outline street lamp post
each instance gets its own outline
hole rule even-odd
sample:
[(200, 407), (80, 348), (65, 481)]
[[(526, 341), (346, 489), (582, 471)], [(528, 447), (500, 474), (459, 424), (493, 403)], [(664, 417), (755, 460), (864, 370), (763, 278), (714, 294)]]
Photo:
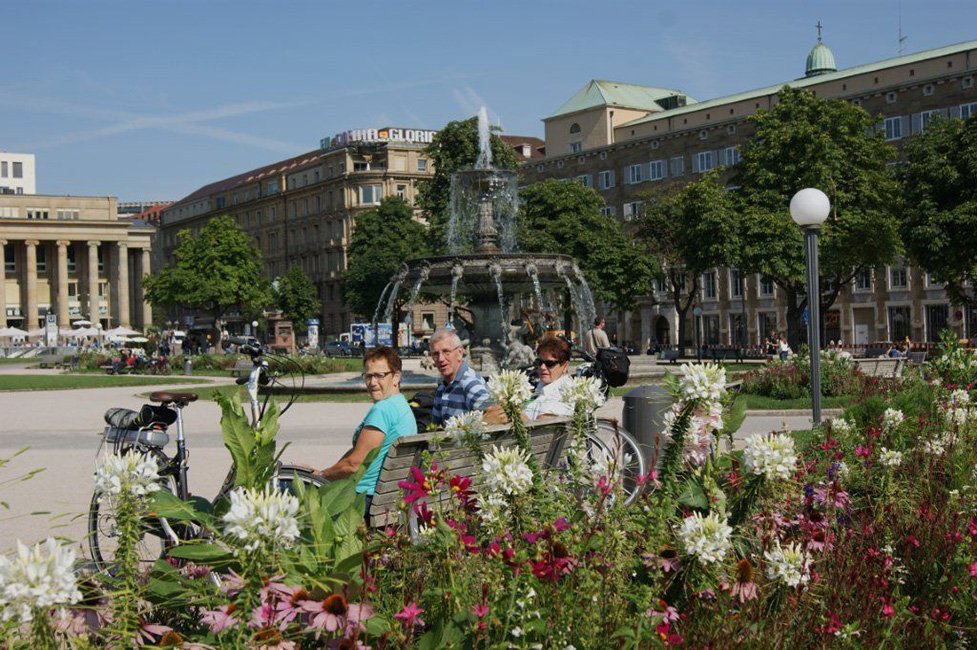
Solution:
[(791, 199), (789, 208), (793, 220), (803, 231), (805, 236), (808, 306), (808, 340), (810, 351), (812, 411), (813, 426), (818, 426), (821, 421), (821, 410), (820, 399), (821, 395), (820, 350), (820, 303), (817, 237), (821, 226), (830, 213), (830, 201), (822, 191), (814, 188), (807, 188), (799, 191)]

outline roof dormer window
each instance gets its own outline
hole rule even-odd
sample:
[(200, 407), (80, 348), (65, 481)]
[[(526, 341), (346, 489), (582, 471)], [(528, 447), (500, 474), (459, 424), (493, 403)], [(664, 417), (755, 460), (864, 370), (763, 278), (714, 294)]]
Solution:
[(581, 128), (579, 124), (578, 123), (574, 123), (570, 126), (569, 133), (572, 134), (576, 134), (581, 132)]

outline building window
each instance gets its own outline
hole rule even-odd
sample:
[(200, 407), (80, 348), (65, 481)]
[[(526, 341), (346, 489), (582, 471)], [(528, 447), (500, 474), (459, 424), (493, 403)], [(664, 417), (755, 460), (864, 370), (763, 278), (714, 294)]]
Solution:
[(104, 246), (97, 246), (97, 266), (99, 272), (105, 272), (105, 267), (103, 251)]
[(902, 341), (911, 336), (911, 307), (907, 306), (901, 306), (897, 307), (889, 307), (888, 311), (889, 321), (889, 339), (893, 341)]
[(902, 116), (897, 116), (884, 119), (885, 140), (889, 141), (901, 139), (904, 135), (903, 123), (904, 117)]
[(933, 110), (925, 111), (918, 113), (912, 114), (912, 129), (914, 135), (924, 131), (935, 116), (939, 115), (945, 117), (947, 113), (942, 109), (935, 109)]
[(364, 185), (359, 188), (360, 200), (360, 205), (374, 205), (379, 204), (382, 197), (382, 185)]
[(571, 142), (569, 146), (570, 150), (570, 153), (579, 153), (583, 150), (583, 146), (581, 141), (577, 141), (575, 142)]
[(733, 146), (723, 149), (723, 165), (728, 167), (737, 165), (741, 160), (741, 155), (737, 146)]
[(703, 129), (698, 132), (698, 139), (703, 140), (707, 139), (708, 135), (707, 131)]
[(762, 275), (759, 280), (759, 297), (770, 297), (774, 295), (774, 282), (770, 279)]
[(897, 100), (897, 92), (887, 92), (885, 98), (886, 104), (894, 104)]
[(569, 134), (576, 134), (581, 132), (581, 128), (579, 124), (578, 123), (574, 123), (570, 126), (569, 130)]
[(23, 162), (12, 162), (12, 178), (23, 178)]
[(965, 77), (964, 79), (963, 77), (961, 84), (962, 88), (966, 89), (974, 87), (973, 86), (973, 77)]
[(354, 161), (353, 166), (353, 172), (362, 172), (370, 170), (370, 165), (368, 162), (360, 161)]
[(48, 210), (36, 209), (27, 209), (27, 219), (42, 220), (46, 220), (49, 218), (49, 214)]
[(77, 271), (77, 265), (76, 261), (75, 248), (73, 245), (69, 244), (66, 248), (67, 258), (67, 269), (69, 273), (73, 273)]
[(704, 151), (696, 154), (693, 160), (694, 164), (693, 173), (703, 173), (711, 170), (715, 167), (713, 152), (711, 151)]
[(591, 174), (585, 174), (583, 175), (578, 175), (576, 178), (577, 181), (586, 187), (592, 187)]
[(635, 217), (640, 216), (643, 204), (643, 201), (636, 201), (632, 202), (626, 202), (623, 207), (623, 218), (627, 221), (632, 221)]
[(642, 165), (638, 164), (633, 165), (628, 165), (628, 184), (636, 184), (642, 182)]
[(928, 84), (923, 87), (923, 95), (926, 96), (932, 96), (934, 93), (935, 88), (932, 84)]
[(711, 272), (704, 273), (702, 277), (702, 291), (703, 299), (708, 300), (715, 300), (717, 296), (716, 277), (714, 271), (709, 271)]
[(604, 190), (609, 189), (614, 187), (616, 183), (615, 172), (614, 170), (606, 170), (604, 171), (600, 171), (598, 175), (599, 181), (599, 189)]
[(743, 283), (744, 279), (742, 273), (737, 269), (729, 269), (730, 285), (730, 295), (734, 298), (739, 298), (743, 296)]
[(16, 264), (15, 252), (12, 246), (4, 246), (4, 262), (5, 272), (12, 273), (17, 271)]
[(47, 248), (43, 244), (36, 247), (36, 271), (39, 273), (47, 273), (47, 262), (46, 258)]
[(397, 196), (405, 201), (407, 198), (407, 186), (405, 185), (398, 184), (396, 187)]
[(891, 267), (889, 271), (889, 289), (891, 290), (908, 288), (908, 277), (907, 268), (903, 266), (904, 267)]
[(417, 164), (417, 171), (422, 173), (427, 171), (427, 159), (418, 159)]
[(670, 159), (670, 173), (672, 177), (679, 177), (684, 175), (684, 156), (678, 156)]
[(602, 216), (607, 217), (614, 217), (616, 213), (616, 209), (615, 206), (604, 206), (600, 208)]
[(926, 338), (928, 342), (939, 342), (941, 332), (948, 328), (949, 312), (949, 306), (944, 304), (942, 305), (926, 305), (925, 309), (926, 317)]
[(8, 176), (8, 162), (3, 160), (0, 164), (0, 177), (7, 178)]
[(649, 162), (649, 180), (655, 181), (665, 179), (665, 160), (657, 160)]
[(864, 268), (856, 274), (854, 279), (855, 287), (855, 291), (859, 292), (872, 290), (872, 268)]
[(966, 121), (971, 117), (977, 114), (977, 102), (972, 102), (974, 103), (962, 104), (960, 106), (960, 115), (962, 119)]

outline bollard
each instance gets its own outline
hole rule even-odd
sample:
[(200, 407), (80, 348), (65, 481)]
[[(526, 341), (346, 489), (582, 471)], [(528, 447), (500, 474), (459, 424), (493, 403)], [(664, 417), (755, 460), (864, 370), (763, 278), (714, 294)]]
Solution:
[(649, 469), (657, 467), (661, 449), (659, 440), (663, 425), (664, 415), (673, 405), (673, 397), (665, 388), (655, 385), (645, 385), (636, 387), (624, 396), (623, 425), (636, 439), (647, 461)]
[(190, 355), (187, 355), (185, 358), (183, 372), (184, 375), (188, 376), (192, 375), (193, 364), (192, 363), (192, 359)]

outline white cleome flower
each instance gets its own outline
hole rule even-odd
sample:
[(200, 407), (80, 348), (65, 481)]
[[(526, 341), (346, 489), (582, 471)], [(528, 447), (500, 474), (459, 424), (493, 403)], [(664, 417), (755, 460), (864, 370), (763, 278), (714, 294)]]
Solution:
[(852, 425), (845, 418), (833, 418), (830, 422), (830, 426), (832, 431), (838, 434), (847, 435), (852, 432)]
[(678, 537), (686, 554), (694, 556), (704, 565), (722, 561), (731, 547), (731, 540), (732, 528), (716, 513), (710, 513), (706, 518), (697, 512), (683, 520), (677, 532)]
[(778, 539), (771, 550), (764, 553), (767, 563), (766, 573), (769, 579), (783, 581), (788, 587), (795, 587), (808, 583), (810, 579), (809, 564), (810, 558), (803, 550), (800, 544), (795, 542), (782, 547)]
[(520, 406), (532, 396), (533, 390), (528, 378), (525, 374), (517, 370), (503, 370), (498, 373), (491, 375), (488, 381), (488, 388), (491, 398), (504, 407), (507, 405)]
[(968, 391), (964, 389), (957, 389), (952, 391), (949, 398), (949, 405), (957, 407), (964, 407), (970, 404), (971, 402), (970, 396)]
[(965, 406), (953, 407), (955, 406), (949, 406), (945, 412), (945, 416), (948, 423), (951, 425), (961, 428), (966, 426), (968, 422), (974, 419), (972, 411)]
[(879, 461), (882, 465), (890, 467), (896, 467), (902, 464), (903, 456), (902, 452), (887, 449), (886, 447), (881, 447), (879, 455)]
[[(692, 466), (701, 466), (710, 455), (714, 441), (712, 433), (715, 420), (710, 417), (701, 417), (697, 415), (691, 415), (683, 432), (683, 461)], [(663, 418), (663, 426), (662, 437), (663, 441), (670, 441), (681, 409), (681, 404), (674, 404), (670, 410), (666, 412)]]
[(490, 439), (486, 431), (486, 426), (482, 419), (483, 415), (481, 411), (474, 410), (449, 418), (444, 425), (444, 431), (447, 436), (453, 439), (456, 445), (460, 446), (467, 441), (476, 441)]
[(561, 388), (560, 393), (561, 400), (575, 410), (579, 405), (588, 413), (604, 404), (605, 398), (598, 379), (590, 377), (568, 377)]
[(501, 448), (493, 446), (492, 451), (485, 456), (482, 465), (483, 484), (487, 492), (512, 496), (522, 495), (530, 489), (533, 479), (533, 473), (529, 466), (529, 458), (522, 450), (516, 447)]
[(123, 455), (110, 454), (106, 456), (95, 474), (95, 492), (103, 496), (118, 495), (124, 491), (138, 497), (144, 497), (160, 489), (158, 467), (156, 459), (149, 455), (131, 451)]
[(726, 376), (725, 369), (716, 364), (708, 363), (699, 365), (685, 364), (680, 368), (682, 376), (679, 380), (679, 386), (681, 394), (680, 398), (685, 401), (697, 400), (718, 401), (726, 397)]
[(887, 408), (883, 415), (883, 424), (886, 429), (892, 429), (899, 426), (904, 421), (905, 417), (902, 411), (898, 409)]
[(747, 441), (743, 455), (744, 465), (751, 474), (762, 476), (768, 480), (784, 480), (789, 479), (794, 470), (797, 460), (793, 438), (788, 434), (771, 433), (767, 435), (757, 434), (750, 436)]
[(492, 493), (486, 494), (478, 494), (476, 497), (481, 518), (483, 522), (490, 525), (502, 523), (507, 513), (508, 505), (504, 497), (498, 494)]
[(273, 488), (266, 488), (262, 490), (238, 488), (230, 493), (230, 508), (223, 518), (225, 525), (225, 534), (243, 543), (244, 550), (253, 551), (262, 546), (289, 546), (299, 535), (296, 515), (299, 508), (298, 499), (292, 495)]
[(23, 622), (32, 621), (34, 610), (75, 603), (81, 599), (81, 594), (76, 585), (73, 568), (76, 558), (74, 550), (61, 544), (53, 538), (28, 548), (18, 540), (16, 557), (0, 556), (0, 606), (4, 622), (15, 617)]

